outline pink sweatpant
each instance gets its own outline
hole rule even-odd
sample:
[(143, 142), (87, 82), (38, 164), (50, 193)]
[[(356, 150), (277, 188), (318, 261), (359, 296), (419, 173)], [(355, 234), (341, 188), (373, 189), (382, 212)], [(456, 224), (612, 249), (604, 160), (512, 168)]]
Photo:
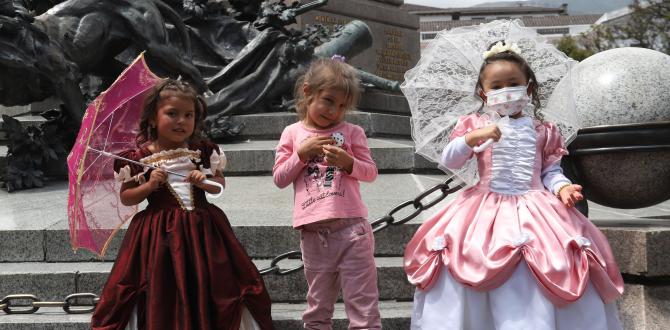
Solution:
[(374, 237), (369, 223), (363, 218), (343, 219), (311, 224), (301, 227), (301, 250), (305, 266), (304, 270), (308, 285), (307, 302), (308, 306), (303, 315), (304, 329), (332, 329), (332, 318), (335, 304), (341, 287), (342, 288), (345, 311), (349, 320), (349, 329), (381, 329), (381, 321), (378, 305), (377, 273), (374, 258)]

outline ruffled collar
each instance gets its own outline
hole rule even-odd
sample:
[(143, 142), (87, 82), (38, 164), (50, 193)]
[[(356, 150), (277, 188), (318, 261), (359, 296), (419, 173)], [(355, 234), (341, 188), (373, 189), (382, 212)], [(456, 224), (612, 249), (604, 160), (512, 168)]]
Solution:
[(176, 160), (180, 160), (187, 159), (196, 162), (200, 162), (201, 150), (193, 150), (186, 148), (180, 148), (168, 150), (164, 150), (159, 152), (153, 153), (147, 148), (145, 148), (149, 155), (141, 159), (140, 158), (140, 162), (147, 164), (159, 165), (169, 161)]

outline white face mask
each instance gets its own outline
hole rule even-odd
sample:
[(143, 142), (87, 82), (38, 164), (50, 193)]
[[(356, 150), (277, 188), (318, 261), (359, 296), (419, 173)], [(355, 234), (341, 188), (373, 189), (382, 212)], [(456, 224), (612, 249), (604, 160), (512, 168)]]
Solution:
[(510, 87), (493, 90), (490, 91), (485, 94), (487, 99), (486, 104), (489, 109), (495, 111), (502, 116), (509, 116), (517, 114), (523, 110), (527, 106), (530, 101), (530, 98), (527, 92), (528, 86), (518, 86), (514, 87)]

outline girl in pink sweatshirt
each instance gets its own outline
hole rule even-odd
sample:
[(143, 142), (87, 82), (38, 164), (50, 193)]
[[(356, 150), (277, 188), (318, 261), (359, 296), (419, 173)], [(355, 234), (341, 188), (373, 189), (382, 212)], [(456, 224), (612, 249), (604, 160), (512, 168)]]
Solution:
[(374, 258), (374, 239), (370, 224), (366, 220), (367, 210), (362, 201), (358, 181), (372, 182), (377, 176), (376, 165), (371, 157), (364, 131), (361, 127), (344, 121), (345, 113), (356, 105), (360, 94), (359, 83), (355, 70), (339, 57), (332, 59), (319, 59), (314, 61), (303, 77), (296, 84), (296, 109), (300, 120), (284, 129), (277, 147), (273, 175), (274, 183), (282, 189), (292, 183), (294, 188), (293, 227), (300, 231), (302, 256), (305, 266), (304, 271), (308, 283), (307, 308), (303, 315), (305, 329), (331, 329), (334, 307), (340, 288), (342, 288), (346, 313), (350, 322), (349, 329), (381, 329), (381, 322), (378, 307), (377, 273)]

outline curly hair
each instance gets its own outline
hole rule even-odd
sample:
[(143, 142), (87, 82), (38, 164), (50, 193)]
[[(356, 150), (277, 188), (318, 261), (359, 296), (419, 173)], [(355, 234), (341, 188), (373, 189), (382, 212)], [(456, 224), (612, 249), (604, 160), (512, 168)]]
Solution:
[[(487, 65), (500, 61), (508, 61), (517, 64), (524, 75), (527, 81), (530, 85), (531, 97), (531, 102), (534, 106), (534, 116), (540, 119), (539, 114), (540, 103), (538, 91), (539, 88), (536, 77), (532, 69), (526, 60), (518, 54), (511, 51), (504, 51), (487, 57), (482, 64), (475, 89), (475, 95), (481, 99), (480, 93), (483, 89), (482, 80), (482, 75)], [(482, 107), (485, 101), (482, 98)]]
[[(294, 92), (296, 112), (300, 120), (304, 119), (309, 105), (317, 94), (322, 90), (331, 88), (344, 91), (346, 95), (346, 111), (354, 109), (357, 104), (360, 97), (360, 82), (354, 68), (348, 64), (343, 62), (326, 58), (320, 58), (313, 61), (303, 76), (297, 80)], [(305, 95), (303, 87), (304, 85), (308, 86), (309, 93)]]
[(139, 131), (136, 137), (136, 143), (138, 147), (146, 143), (157, 139), (157, 131), (151, 128), (150, 121), (156, 118), (158, 106), (159, 102), (165, 98), (174, 96), (193, 101), (195, 112), (195, 125), (193, 134), (189, 138), (189, 142), (199, 142), (203, 137), (203, 133), (204, 122), (207, 112), (207, 107), (203, 98), (199, 95), (194, 87), (186, 81), (167, 78), (159, 82), (147, 95), (144, 101), (139, 127)]

